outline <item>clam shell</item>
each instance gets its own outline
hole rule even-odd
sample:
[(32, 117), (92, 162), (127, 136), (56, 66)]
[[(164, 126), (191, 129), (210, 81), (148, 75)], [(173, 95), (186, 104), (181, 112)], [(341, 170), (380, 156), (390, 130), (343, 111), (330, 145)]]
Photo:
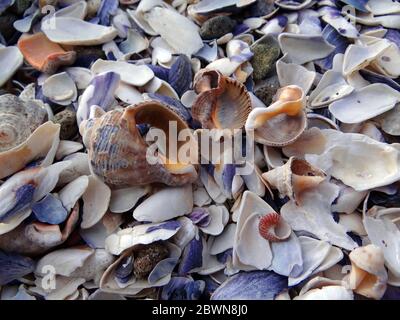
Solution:
[[(45, 157), (49, 152), (50, 150), (54, 149), (53, 159), (59, 142), (59, 134), (60, 126), (56, 125), (51, 122), (46, 122), (37, 128), (25, 141), (9, 150), (0, 153), (0, 178), (6, 177), (22, 169), (30, 162), (41, 157)], [(49, 157), (48, 161), (53, 161)]]
[[(190, 148), (190, 157), (197, 157), (197, 143), (188, 130), (187, 124), (168, 108), (162, 104), (154, 101), (149, 101), (121, 110), (109, 111), (99, 118), (91, 119), (82, 123), (80, 128), (86, 145), (89, 151), (89, 158), (93, 172), (111, 186), (120, 188), (128, 186), (143, 185), (155, 182), (161, 182), (172, 186), (183, 185), (194, 181), (197, 177), (197, 173), (192, 161), (188, 158), (188, 162), (180, 163), (175, 159), (162, 159), (159, 154), (155, 155), (154, 151), (148, 150), (148, 146), (135, 124), (149, 124), (163, 131), (168, 135), (169, 129), (169, 121), (175, 121), (178, 126), (177, 134), (184, 131), (190, 138), (188, 142), (176, 144), (177, 150)], [(172, 154), (174, 149), (170, 149), (166, 155)]]
[(284, 9), (291, 10), (299, 10), (307, 8), (312, 6), (315, 2), (314, 0), (303, 0), (299, 1), (287, 0), (278, 0), (274, 3), (278, 6)]
[(72, 209), (77, 202), (85, 192), (88, 187), (89, 183), (89, 181), (88, 177), (84, 175), (72, 181), (61, 189), (58, 194), (63, 206), (68, 212)]
[(344, 123), (359, 123), (372, 118), (392, 109), (396, 104), (400, 102), (400, 92), (397, 91), (385, 84), (371, 84), (371, 85), (356, 91), (350, 95), (340, 100), (333, 103), (329, 106), (329, 111), (340, 121)]
[(146, 195), (149, 191), (147, 187), (140, 187), (136, 186), (132, 187), (114, 190), (111, 193), (111, 197), (109, 209), (111, 212), (118, 213), (122, 213), (128, 211), (134, 207), (140, 199)]
[(82, 45), (87, 46), (96, 45), (108, 42), (115, 38), (117, 34), (117, 30), (113, 27), (107, 27), (87, 22), (83, 20), (71, 17), (56, 17), (54, 19), (54, 24), (58, 27), (54, 28), (49, 28), (46, 24), (46, 20), (42, 25), (42, 30), (48, 38), (53, 42), (65, 45)]
[(267, 108), (255, 108), (250, 114), (246, 122), (246, 132), (254, 130), (254, 137), (255, 141), (268, 146), (284, 146), (292, 143), (299, 138), (305, 129), (307, 124), (307, 118), (303, 109), (305, 106), (305, 96), (304, 92), (300, 87), (294, 86), (288, 86), (280, 89), (277, 93), (277, 101)]
[(13, 46), (7, 47), (0, 47), (0, 67), (2, 71), (0, 78), (0, 86), (3, 86), (14, 74), (23, 64), (23, 57), (20, 51), (17, 47)]
[(18, 40), (18, 47), (27, 62), (37, 70), (50, 74), (54, 73), (59, 67), (73, 64), (76, 59), (76, 53), (73, 51), (66, 51), (58, 44), (50, 41), (42, 32), (40, 32), (33, 35), (25, 35)]
[(201, 123), (203, 128), (235, 129), (239, 129), (243, 127), (248, 116), (252, 108), (250, 97), (245, 87), (237, 81), (222, 75), (216, 71), (201, 71), (195, 78), (195, 90), (198, 95), (191, 109), (193, 118)]
[(46, 117), (46, 111), (33, 101), (23, 101), (19, 98), (10, 94), (7, 94), (0, 96), (0, 141), (0, 152), (7, 151), (23, 143), (27, 140), (34, 130), (38, 128), (44, 121)]
[(177, 93), (179, 97), (189, 89), (192, 81), (192, 67), (189, 58), (183, 55), (179, 55), (171, 67), (168, 78), (169, 83), (174, 89)]
[(69, 105), (77, 99), (77, 89), (75, 83), (71, 78), (65, 71), (61, 73), (55, 74), (46, 79), (42, 87), (43, 91), (43, 95), (47, 97), (52, 101), (58, 104), (63, 105)]

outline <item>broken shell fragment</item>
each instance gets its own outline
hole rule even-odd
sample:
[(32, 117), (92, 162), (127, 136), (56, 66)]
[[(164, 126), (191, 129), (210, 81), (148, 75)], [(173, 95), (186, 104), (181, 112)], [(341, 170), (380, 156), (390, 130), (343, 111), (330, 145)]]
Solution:
[(289, 225), (282, 219), (280, 215), (275, 212), (271, 213), (268, 213), (260, 218), (259, 225), (259, 232), (261, 236), (269, 241), (274, 242), (282, 241), (288, 238), (291, 233), (291, 229)]

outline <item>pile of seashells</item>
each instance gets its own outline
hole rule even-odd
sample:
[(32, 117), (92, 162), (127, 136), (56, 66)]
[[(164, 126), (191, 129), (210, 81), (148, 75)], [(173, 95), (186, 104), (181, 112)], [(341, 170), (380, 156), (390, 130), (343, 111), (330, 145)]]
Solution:
[[(385, 0), (140, 0), (0, 0), (0, 300), (200, 299), (292, 299), (305, 300), (330, 299), (400, 299), (400, 1)], [(234, 148), (222, 148), (217, 161), (173, 161), (168, 149), (173, 145), (179, 153), (189, 150), (201, 150), (196, 159), (205, 158), (199, 136), (220, 146), (230, 139), (239, 139), (243, 163), (229, 162), (226, 157)], [(173, 138), (186, 131), (188, 140), (169, 140), (165, 151), (161, 143), (150, 144), (147, 138), (161, 132)], [(176, 123), (175, 132), (168, 124)]]

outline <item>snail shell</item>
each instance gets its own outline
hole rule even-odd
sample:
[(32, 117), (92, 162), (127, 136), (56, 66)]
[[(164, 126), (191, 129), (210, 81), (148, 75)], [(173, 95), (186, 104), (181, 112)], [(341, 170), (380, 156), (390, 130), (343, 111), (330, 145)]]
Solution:
[(15, 147), (24, 142), (36, 128), (44, 122), (47, 115), (46, 109), (42, 108), (32, 101), (23, 101), (19, 98), (11, 94), (6, 94), (1, 96), (0, 97), (0, 152), (6, 151)]
[(225, 129), (240, 129), (245, 125), (246, 120), (252, 109), (250, 96), (243, 84), (231, 78), (224, 76), (216, 70), (205, 70), (197, 74), (195, 78), (195, 90), (198, 95), (192, 107), (192, 115), (194, 119), (200, 122), (203, 128), (212, 129), (212, 128)]
[(197, 143), (187, 125), (181, 118), (166, 106), (156, 101), (148, 101), (123, 109), (115, 109), (103, 114), (99, 117), (83, 121), (80, 126), (80, 130), (88, 150), (89, 161), (93, 172), (112, 188), (149, 184), (158, 182), (173, 186), (191, 183), (197, 179), (197, 172), (193, 161), (182, 162), (171, 160), (169, 151), (165, 156), (160, 152), (149, 153), (149, 145), (141, 134), (140, 125), (146, 125), (162, 130), (169, 138), (169, 123), (175, 121), (177, 125), (177, 136), (184, 130), (189, 141), (166, 141), (168, 151), (175, 147), (179, 156), (181, 150), (189, 148), (191, 159), (197, 159)]

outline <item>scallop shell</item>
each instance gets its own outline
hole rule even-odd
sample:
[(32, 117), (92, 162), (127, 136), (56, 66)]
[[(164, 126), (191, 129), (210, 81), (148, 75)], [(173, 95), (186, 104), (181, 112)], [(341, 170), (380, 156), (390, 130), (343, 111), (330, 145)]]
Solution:
[(291, 85), (278, 90), (277, 95), (277, 101), (267, 108), (255, 108), (250, 114), (246, 122), (246, 132), (254, 130), (254, 137), (255, 141), (268, 146), (285, 146), (292, 143), (301, 136), (307, 125), (307, 118), (304, 109), (306, 101), (305, 95), (303, 89), (297, 86)]
[(218, 72), (213, 70), (205, 70), (196, 75), (195, 80), (195, 90), (198, 95), (192, 107), (192, 115), (194, 119), (200, 122), (203, 128), (212, 129), (212, 128), (225, 129), (239, 129), (243, 127), (252, 108), (251, 103), (251, 99), (246, 89), (240, 82), (225, 76)]
[(22, 36), (18, 42), (18, 46), (26, 61), (36, 69), (43, 72), (51, 74), (55, 72), (60, 66), (70, 65), (74, 63), (76, 58), (76, 53), (73, 51), (66, 51), (61, 46), (56, 43), (52, 42), (46, 37), (44, 33), (40, 32), (35, 34)]
[[(99, 118), (92, 119), (82, 122), (80, 128), (84, 142), (89, 151), (89, 159), (94, 174), (103, 179), (105, 183), (113, 187), (122, 187), (140, 185), (159, 182), (174, 186), (182, 185), (193, 182), (197, 177), (194, 159), (183, 162), (168, 158), (176, 146), (178, 155), (181, 149), (190, 150), (190, 156), (197, 158), (197, 143), (183, 120), (166, 106), (156, 101), (148, 101), (122, 110), (113, 110), (104, 114)], [(176, 121), (178, 134), (184, 132), (190, 137), (189, 142), (179, 142), (171, 147), (165, 155), (153, 154), (145, 140), (141, 135), (137, 125), (146, 124), (161, 130), (168, 136), (169, 130), (169, 121)]]
[(3, 152), (13, 148), (26, 141), (33, 131), (43, 123), (47, 114), (46, 110), (42, 108), (33, 101), (25, 102), (16, 96), (9, 94), (0, 96), (0, 152)]
[(380, 300), (386, 291), (386, 284), (388, 277), (388, 275), (384, 265), (384, 256), (382, 250), (377, 246), (371, 244), (364, 247), (357, 248), (352, 251), (349, 256), (352, 264), (352, 268), (348, 280), (351, 289), (352, 289), (357, 293), (366, 297)]
[(287, 196), (296, 202), (296, 203), (301, 202), (301, 193), (306, 190), (315, 187), (321, 183), (326, 177), (325, 173), (321, 170), (313, 166), (304, 160), (293, 157), (291, 157), (288, 162), (284, 165), (262, 174), (262, 177), (274, 188), (278, 189), (281, 195)]

